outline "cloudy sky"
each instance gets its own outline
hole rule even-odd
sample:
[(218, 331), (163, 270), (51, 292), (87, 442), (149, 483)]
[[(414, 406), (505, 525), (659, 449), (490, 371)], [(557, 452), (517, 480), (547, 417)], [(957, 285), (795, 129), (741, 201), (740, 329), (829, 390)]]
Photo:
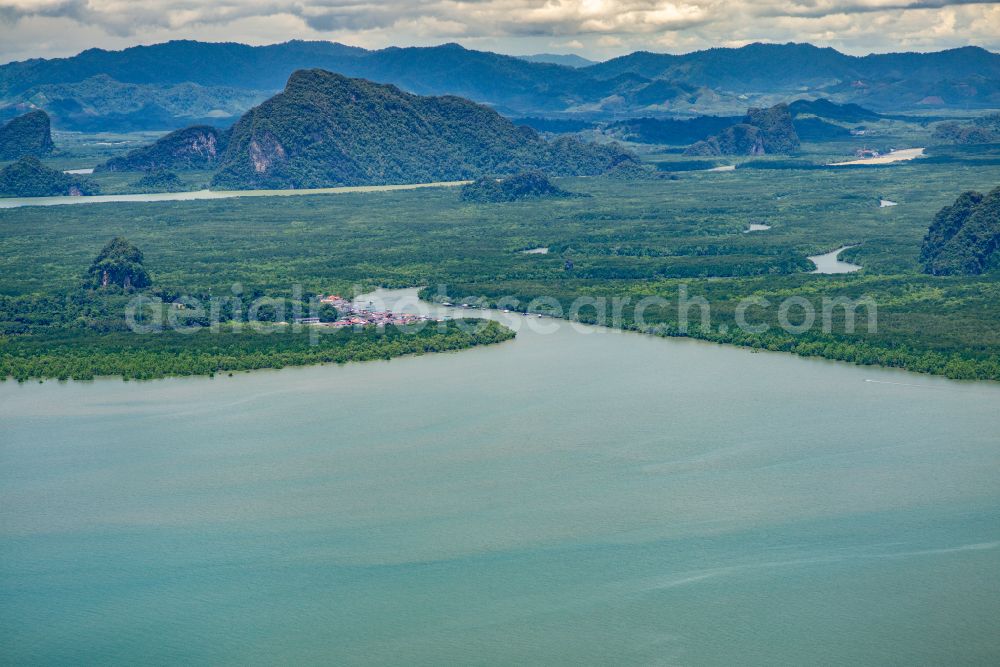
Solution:
[(71, 55), (91, 46), (111, 49), (181, 38), (261, 44), (297, 39), (326, 39), (372, 48), (394, 45), (429, 45), (452, 41), (473, 48), (516, 54), (544, 52), (577, 53), (597, 60), (641, 49), (676, 53), (714, 46), (737, 46), (756, 41), (806, 41), (856, 54), (905, 50), (932, 50), (974, 44), (1000, 52), (1000, 3), (977, 0), (382, 0), (374, 3), (357, 0), (0, 0), (0, 62), (27, 58)]

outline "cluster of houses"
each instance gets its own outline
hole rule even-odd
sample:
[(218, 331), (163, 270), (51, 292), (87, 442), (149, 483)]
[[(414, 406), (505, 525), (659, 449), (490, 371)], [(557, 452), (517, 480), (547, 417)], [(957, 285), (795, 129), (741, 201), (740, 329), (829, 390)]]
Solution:
[(362, 307), (350, 300), (337, 295), (329, 295), (321, 298), (319, 303), (331, 306), (342, 316), (334, 322), (321, 322), (320, 318), (314, 317), (301, 318), (296, 322), (303, 324), (341, 328), (354, 326), (383, 325), (406, 325), (424, 321), (432, 321), (434, 318), (405, 313), (395, 313), (389, 310), (381, 311), (370, 309), (373, 304), (369, 303), (369, 308)]

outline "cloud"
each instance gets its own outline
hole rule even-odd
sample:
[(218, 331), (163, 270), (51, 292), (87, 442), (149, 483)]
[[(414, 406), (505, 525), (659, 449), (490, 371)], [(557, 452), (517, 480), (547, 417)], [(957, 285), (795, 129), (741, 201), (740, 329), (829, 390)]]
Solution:
[(988, 5), (997, 4), (997, 0), (858, 0), (850, 2), (842, 2), (838, 0), (814, 0), (803, 2), (792, 2), (771, 4), (765, 3), (755, 12), (757, 16), (786, 17), (806, 17), (817, 18), (848, 14), (881, 13), (920, 10), (935, 10), (964, 5)]
[(679, 51), (755, 41), (809, 41), (853, 52), (881, 51), (902, 48), (935, 49), (975, 43), (994, 48), (1000, 47), (1000, 3), (983, 0), (383, 0), (377, 1), (351, 0), (0, 0), (0, 57), (66, 55), (94, 46), (109, 48), (181, 38), (269, 43), (293, 39), (331, 39), (364, 46), (423, 44), (457, 41), (480, 48), (514, 52), (533, 50), (560, 41), (587, 55), (599, 57), (640, 49)]

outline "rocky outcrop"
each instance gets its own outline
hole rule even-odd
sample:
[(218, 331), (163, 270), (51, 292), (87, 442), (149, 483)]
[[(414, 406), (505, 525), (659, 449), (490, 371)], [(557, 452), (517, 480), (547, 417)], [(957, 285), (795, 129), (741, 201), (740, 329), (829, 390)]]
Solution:
[(167, 170), (177, 171), (192, 170), (211, 170), (216, 167), (226, 146), (227, 133), (211, 126), (194, 126), (169, 133), (154, 143), (134, 150), (123, 156), (114, 158), (99, 166), (95, 171), (142, 171)]
[(1000, 266), (1000, 186), (985, 195), (971, 191), (963, 193), (954, 202), (937, 213), (924, 239), (920, 258), (926, 272), (935, 275), (978, 275)]
[(704, 156), (735, 155), (757, 156), (768, 154), (787, 154), (796, 151), (801, 144), (795, 129), (792, 116), (787, 105), (780, 104), (768, 109), (750, 108), (741, 122), (730, 127), (715, 135), (694, 144), (687, 149), (686, 154)]

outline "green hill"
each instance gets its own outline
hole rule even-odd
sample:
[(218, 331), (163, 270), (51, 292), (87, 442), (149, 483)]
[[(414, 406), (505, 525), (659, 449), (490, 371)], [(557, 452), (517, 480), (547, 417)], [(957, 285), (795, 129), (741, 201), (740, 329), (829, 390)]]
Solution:
[(32, 156), (26, 156), (0, 170), (0, 197), (32, 197), (74, 195), (89, 195), (98, 193), (98, 188), (92, 183), (44, 166), (38, 159)]
[(144, 171), (167, 170), (211, 170), (217, 165), (227, 143), (228, 133), (209, 126), (193, 126), (169, 133), (154, 143), (131, 151), (123, 156), (114, 158), (97, 167), (94, 171)]
[(26, 155), (41, 157), (49, 154), (55, 149), (51, 136), (50, 119), (44, 111), (32, 111), (11, 120), (0, 128), (0, 160), (14, 160)]
[(935, 275), (977, 275), (997, 266), (1000, 244), (1000, 186), (985, 195), (971, 191), (962, 193), (952, 205), (944, 208), (937, 213), (924, 240), (920, 258), (926, 272)]
[(142, 192), (151, 192), (155, 193), (168, 192), (180, 192), (188, 189), (184, 183), (176, 173), (160, 169), (148, 172), (131, 184), (132, 189)]
[(563, 198), (575, 195), (552, 184), (546, 176), (537, 172), (526, 172), (501, 179), (490, 177), (484, 177), (462, 187), (461, 192), (461, 197), (463, 201), (482, 203), (495, 203), (510, 202), (528, 199), (549, 198)]
[(529, 127), (519, 127), (487, 107), (456, 97), (423, 97), (406, 93), (395, 87), (349, 78), (321, 70), (305, 70), (293, 73), (284, 91), (248, 112), (232, 129), (232, 135), (212, 185), (230, 188), (293, 188), (463, 180), (535, 169), (558, 175), (599, 174), (632, 156), (616, 147), (588, 144), (566, 137), (548, 143)]

